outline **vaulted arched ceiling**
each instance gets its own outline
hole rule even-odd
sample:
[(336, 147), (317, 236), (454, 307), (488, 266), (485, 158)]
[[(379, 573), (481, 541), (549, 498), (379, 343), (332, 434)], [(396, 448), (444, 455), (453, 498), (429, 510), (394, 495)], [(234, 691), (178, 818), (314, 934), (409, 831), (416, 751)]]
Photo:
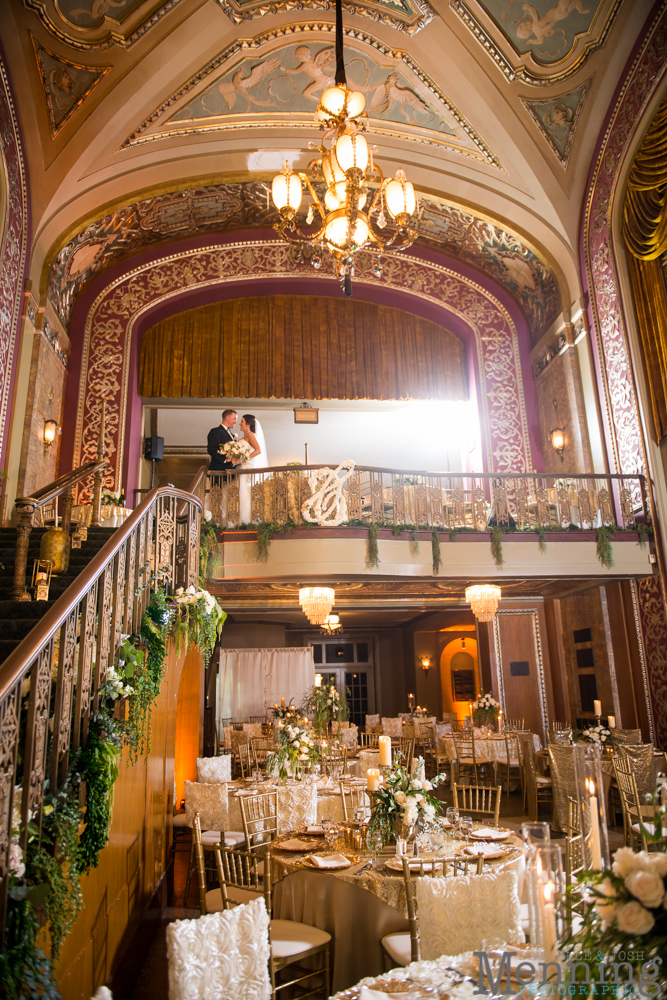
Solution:
[[(326, 0), (47, 0), (6, 0), (0, 31), (17, 98), (29, 160), (34, 238), (30, 271), (34, 288), (49, 289), (64, 320), (83, 283), (107, 264), (152, 242), (182, 234), (268, 226), (263, 187), (287, 155), (302, 169), (309, 160), (308, 143), (319, 136), (312, 119), (316, 100), (331, 72), (333, 13)], [(534, 6), (513, 0), (366, 0), (345, 7), (345, 52), (350, 80), (366, 91), (376, 158), (387, 174), (402, 164), (422, 196), (421, 239), (491, 274), (522, 306), (537, 340), (555, 316), (580, 297), (578, 242), (582, 198), (593, 151), (623, 68), (650, 13), (648, 4), (610, 0), (538, 0)]]

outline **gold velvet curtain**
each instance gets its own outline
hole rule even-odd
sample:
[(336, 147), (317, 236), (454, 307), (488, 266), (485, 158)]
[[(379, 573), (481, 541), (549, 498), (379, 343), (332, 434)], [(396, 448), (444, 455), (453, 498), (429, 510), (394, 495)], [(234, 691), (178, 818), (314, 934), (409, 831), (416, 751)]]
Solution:
[(460, 400), (469, 398), (465, 349), (460, 340), (444, 328), (400, 310), (342, 298), (279, 295), (234, 300), (200, 307), (171, 317), (146, 331), (140, 349), (139, 394), (146, 397), (356, 399), (419, 399)]
[(667, 290), (662, 258), (667, 250), (667, 98), (658, 110), (638, 151), (629, 176), (624, 212), (623, 231), (628, 252), (627, 257), (651, 401), (655, 437), (658, 442), (667, 434)]

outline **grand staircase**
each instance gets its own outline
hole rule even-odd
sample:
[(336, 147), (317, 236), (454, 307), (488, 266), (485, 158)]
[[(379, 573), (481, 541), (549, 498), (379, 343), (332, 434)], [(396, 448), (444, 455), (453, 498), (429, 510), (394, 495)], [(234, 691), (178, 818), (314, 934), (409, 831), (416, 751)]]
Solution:
[[(81, 543), (81, 549), (71, 549), (67, 574), (52, 577), (48, 601), (19, 602), (12, 599), (11, 594), (13, 582), (17, 532), (15, 528), (0, 528), (0, 609), (0, 663), (2, 663), (75, 579), (114, 533), (116, 528), (89, 527), (87, 541)], [(26, 583), (30, 585), (34, 560), (39, 557), (41, 539), (47, 528), (33, 528), (30, 534)]]

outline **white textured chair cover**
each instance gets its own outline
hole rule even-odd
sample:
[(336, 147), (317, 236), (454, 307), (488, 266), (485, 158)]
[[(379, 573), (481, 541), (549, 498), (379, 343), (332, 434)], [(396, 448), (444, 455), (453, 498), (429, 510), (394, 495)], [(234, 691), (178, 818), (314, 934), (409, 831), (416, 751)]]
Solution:
[(358, 758), (358, 777), (366, 779), (367, 775), (367, 770), (370, 768), (379, 768), (379, 751), (360, 751)]
[(342, 746), (358, 746), (358, 727), (352, 724), (349, 728), (341, 730), (339, 737), (340, 742)]
[(261, 723), (243, 723), (243, 732), (246, 733), (249, 738), (260, 738), (263, 736), (262, 725)]
[[(294, 830), (299, 825), (309, 825), (317, 823), (317, 787), (315, 783), (304, 781), (277, 787), (277, 806), (278, 814), (277, 819), (278, 835)], [(230, 829), (237, 830), (243, 830), (241, 814), (240, 798), (233, 793), (229, 798), (229, 819)]]
[(393, 718), (382, 717), (382, 731), (383, 735), (387, 735), (393, 737), (401, 737), (403, 730), (403, 726), (402, 721), (399, 717)]
[[(229, 811), (228, 788), (227, 783), (202, 783), (192, 782), (185, 780), (185, 805), (186, 821), (188, 826), (193, 827), (195, 814), (199, 812), (202, 831), (215, 830), (220, 831), (229, 829)], [(242, 829), (239, 817), (239, 824), (235, 829)]]
[(167, 944), (169, 991), (169, 1000), (269, 1000), (271, 993), (268, 965), (270, 955), (269, 936), (269, 918), (263, 898), (261, 898), (226, 911), (213, 913), (196, 919), (174, 921), (167, 926)]
[(365, 715), (365, 722), (366, 732), (370, 732), (372, 729), (380, 724), (380, 718), (379, 714), (374, 714), (370, 715)]
[(232, 759), (231, 755), (222, 755), (220, 756), (205, 758), (197, 758), (197, 780), (201, 783), (214, 783), (227, 782), (231, 781), (231, 763)]
[(423, 960), (432, 960), (445, 953), (457, 954), (462, 952), (480, 950), (483, 938), (497, 938), (517, 944), (525, 942), (521, 921), (521, 909), (518, 891), (518, 875), (515, 870), (485, 875), (439, 877), (422, 877), (417, 880), (416, 891), (421, 941), (421, 955)]

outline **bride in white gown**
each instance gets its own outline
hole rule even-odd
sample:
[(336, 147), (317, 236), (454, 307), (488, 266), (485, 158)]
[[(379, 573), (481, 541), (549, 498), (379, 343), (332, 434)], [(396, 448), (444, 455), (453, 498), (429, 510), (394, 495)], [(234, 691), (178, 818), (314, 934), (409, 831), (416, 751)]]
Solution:
[[(245, 414), (242, 418), (239, 425), (242, 432), (242, 438), (251, 446), (252, 450), (247, 460), (236, 467), (239, 469), (247, 469), (255, 467), (266, 468), (267, 464), (265, 440), (260, 422), (251, 414)], [(239, 476), (239, 524), (252, 524), (251, 486), (253, 477), (249, 475)]]

